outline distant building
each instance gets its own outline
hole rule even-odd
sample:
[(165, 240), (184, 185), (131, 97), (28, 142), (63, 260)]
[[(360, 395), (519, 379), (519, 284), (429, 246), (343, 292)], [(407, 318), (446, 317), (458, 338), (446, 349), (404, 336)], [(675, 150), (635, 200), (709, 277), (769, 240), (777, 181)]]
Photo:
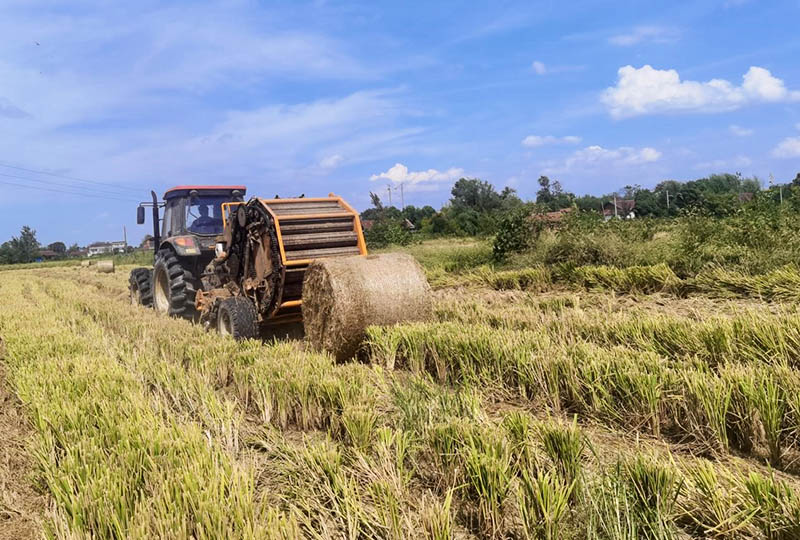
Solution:
[(551, 212), (541, 213), (536, 213), (530, 216), (531, 221), (543, 223), (546, 227), (554, 229), (559, 227), (568, 216), (574, 211), (574, 207), (568, 207)]
[(124, 241), (114, 241), (112, 242), (96, 242), (89, 245), (87, 249), (87, 256), (90, 257), (103, 254), (124, 253), (127, 247), (127, 243)]
[(635, 200), (617, 199), (618, 200), (608, 202), (603, 205), (603, 214), (605, 221), (614, 218), (615, 216), (619, 219), (631, 219), (635, 218)]
[(52, 250), (48, 250), (44, 249), (46, 250), (39, 250), (39, 255), (41, 259), (45, 260), (49, 260), (57, 258), (61, 255), (60, 254)]

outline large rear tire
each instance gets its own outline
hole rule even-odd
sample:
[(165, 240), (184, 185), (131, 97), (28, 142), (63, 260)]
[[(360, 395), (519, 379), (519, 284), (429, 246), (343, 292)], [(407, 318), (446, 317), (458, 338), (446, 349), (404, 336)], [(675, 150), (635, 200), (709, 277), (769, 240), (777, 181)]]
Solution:
[(220, 303), (217, 316), (217, 326), (219, 334), (223, 336), (230, 336), (237, 340), (248, 339), (252, 339), (258, 337), (258, 316), (254, 303), (247, 298), (239, 296), (222, 299)]
[(129, 279), (129, 285), (131, 305), (141, 305), (147, 307), (151, 307), (153, 303), (152, 280), (152, 270), (147, 268), (137, 268), (132, 270)]
[(162, 249), (156, 255), (152, 278), (153, 300), (153, 307), (160, 313), (192, 319), (196, 314), (195, 304), (196, 290), (194, 283), (195, 279), (191, 272), (183, 267), (175, 253), (168, 249)]

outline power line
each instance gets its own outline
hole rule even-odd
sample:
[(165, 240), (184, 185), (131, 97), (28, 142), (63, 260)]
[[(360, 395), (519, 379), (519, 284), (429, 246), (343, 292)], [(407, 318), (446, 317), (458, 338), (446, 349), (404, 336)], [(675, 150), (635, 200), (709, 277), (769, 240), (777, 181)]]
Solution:
[[(88, 197), (129, 202), (133, 199), (125, 199), (107, 196), (105, 195), (96, 195), (88, 193), (74, 192), (66, 191), (53, 188), (49, 188), (37, 186), (33, 186), (9, 181), (0, 180), (0, 184), (15, 186), (30, 189), (42, 191), (46, 191), (65, 194)], [(10, 175), (2, 175), (6, 177)]]
[(47, 186), (55, 186), (61, 188), (65, 188), (73, 190), (77, 190), (82, 193), (87, 192), (90, 194), (101, 193), (114, 196), (127, 197), (127, 194), (110, 191), (102, 189), (79, 186), (71, 184), (64, 184), (37, 179), (24, 176), (14, 175), (4, 173), (0, 173), (0, 176), (11, 178), (19, 179), (46, 185)]
[(38, 170), (17, 166), (0, 163), (0, 166), (49, 176), (91, 184), (111, 187), (120, 190), (126, 190), (138, 193), (141, 193), (141, 190), (124, 186), (122, 186), (107, 182), (102, 182), (84, 179), (76, 177)]

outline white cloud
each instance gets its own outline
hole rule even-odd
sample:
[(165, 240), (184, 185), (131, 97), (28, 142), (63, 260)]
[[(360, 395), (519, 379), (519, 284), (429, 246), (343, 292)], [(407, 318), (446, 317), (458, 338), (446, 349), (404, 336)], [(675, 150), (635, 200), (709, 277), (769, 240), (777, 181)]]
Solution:
[(746, 128), (736, 125), (729, 125), (729, 131), (734, 135), (742, 137), (749, 136), (753, 134), (753, 129)]
[(577, 151), (567, 159), (567, 165), (571, 167), (576, 164), (591, 163), (610, 162), (620, 164), (639, 164), (653, 162), (659, 160), (662, 154), (661, 152), (651, 147), (645, 147), (637, 149), (630, 147), (622, 147), (615, 149), (608, 149), (594, 145)]
[(609, 38), (609, 43), (620, 46), (631, 46), (646, 41), (661, 43), (671, 42), (677, 40), (680, 34), (676, 29), (658, 26), (648, 25), (636, 26), (631, 32), (623, 34), (616, 35)]
[(343, 157), (339, 154), (334, 154), (323, 158), (320, 162), (320, 167), (327, 169), (331, 169), (335, 168), (343, 161)]
[(651, 147), (636, 148), (632, 147), (621, 147), (613, 149), (609, 149), (596, 145), (592, 145), (574, 152), (562, 162), (551, 161), (545, 164), (545, 174), (554, 174), (580, 171), (595, 170), (599, 167), (603, 167), (607, 169), (617, 169), (648, 164), (661, 160), (662, 153), (656, 149)]
[(789, 158), (800, 157), (800, 137), (787, 137), (782, 141), (773, 149), (772, 154), (774, 157), (783, 158)]
[(741, 155), (729, 160), (718, 159), (710, 161), (698, 163), (692, 167), (695, 169), (711, 172), (719, 172), (732, 167), (746, 167), (752, 164), (752, 160), (746, 156)]
[(688, 81), (681, 81), (677, 70), (659, 70), (647, 65), (637, 69), (629, 65), (618, 69), (618, 80), (616, 86), (606, 89), (601, 99), (613, 116), (618, 118), (675, 111), (710, 112), (736, 109), (751, 103), (800, 101), (800, 91), (789, 91), (783, 81), (773, 76), (768, 69), (752, 66), (743, 77), (742, 86), (736, 86), (726, 80), (716, 78), (706, 82)]
[(581, 137), (575, 136), (556, 137), (551, 135), (542, 136), (536, 135), (529, 135), (523, 139), (521, 143), (524, 146), (532, 148), (552, 144), (577, 144), (581, 142)]
[(546, 64), (541, 61), (537, 60), (531, 63), (531, 69), (538, 75), (550, 75), (562, 73), (578, 72), (584, 70), (586, 66), (584, 65), (554, 65)]
[(413, 172), (408, 170), (406, 166), (400, 163), (397, 163), (385, 172), (375, 174), (370, 177), (370, 181), (387, 180), (397, 184), (403, 183), (409, 185), (409, 187), (422, 187), (423, 184), (429, 184), (443, 182), (450, 182), (464, 176), (464, 169), (452, 167), (445, 171), (441, 171), (434, 169)]

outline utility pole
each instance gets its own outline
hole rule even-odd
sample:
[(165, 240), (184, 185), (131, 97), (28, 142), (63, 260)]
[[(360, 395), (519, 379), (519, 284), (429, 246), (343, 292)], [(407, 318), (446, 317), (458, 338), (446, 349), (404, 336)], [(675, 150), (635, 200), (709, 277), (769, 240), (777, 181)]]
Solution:
[[(782, 185), (779, 185), (779, 197), (780, 203), (782, 206), (783, 201), (782, 192)], [(771, 172), (769, 175), (769, 182), (771, 188), (774, 184), (774, 176)]]
[(391, 191), (392, 191), (391, 184), (387, 184), (387, 189), (389, 202), (389, 206), (392, 206), (392, 202)]
[(127, 241), (127, 237), (126, 226), (123, 226), (123, 240), (126, 251), (127, 251), (128, 244)]
[(670, 207), (669, 192), (668, 190), (664, 190), (666, 191), (666, 197), (667, 209), (668, 211)]
[(401, 203), (401, 211), (404, 211), (404, 183), (402, 182), (400, 183)]
[(613, 202), (614, 204), (614, 214), (615, 218), (618, 218), (617, 207), (617, 198), (615, 193)]

